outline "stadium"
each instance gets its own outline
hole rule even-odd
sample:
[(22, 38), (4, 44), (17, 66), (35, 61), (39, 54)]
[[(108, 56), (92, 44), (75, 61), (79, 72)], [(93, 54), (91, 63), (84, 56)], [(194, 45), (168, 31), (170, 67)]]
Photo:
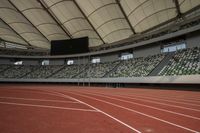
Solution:
[(200, 28), (200, 0), (0, 0), (0, 132), (3, 133), (200, 133)]

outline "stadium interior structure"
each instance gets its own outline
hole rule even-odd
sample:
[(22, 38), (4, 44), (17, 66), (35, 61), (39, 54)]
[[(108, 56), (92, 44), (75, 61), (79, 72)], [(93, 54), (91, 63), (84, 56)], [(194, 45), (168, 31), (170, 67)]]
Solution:
[(5, 133), (124, 133), (200, 133), (200, 29), (200, 0), (0, 0), (0, 132)]
[[(1, 0), (0, 7), (1, 14), (0, 29), (1, 44), (0, 45), (0, 78), (1, 82), (58, 82), (80, 84), (100, 84), (105, 85), (112, 84), (115, 86), (133, 83), (164, 83), (171, 84), (169, 83), (199, 84), (200, 80), (199, 76), (200, 72), (200, 49), (199, 45), (200, 37), (200, 16), (199, 12), (200, 0), (132, 0), (96, 0), (92, 1), (72, 0), (68, 1), (56, 0), (30, 0), (26, 1), (22, 0)], [(78, 54), (50, 56), (50, 42), (55, 40), (72, 39), (86, 36), (89, 38), (89, 46), (90, 52)]]

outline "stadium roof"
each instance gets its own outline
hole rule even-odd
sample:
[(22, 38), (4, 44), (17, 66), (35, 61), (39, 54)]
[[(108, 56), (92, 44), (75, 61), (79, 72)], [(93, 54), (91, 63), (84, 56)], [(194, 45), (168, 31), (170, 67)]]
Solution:
[(151, 28), (166, 22), (175, 18), (179, 18), (184, 14), (196, 8), (200, 8), (200, 0), (0, 0), (0, 37), (4, 40), (10, 41), (26, 45), (43, 48), (50, 48), (50, 40), (57, 40), (75, 38), (86, 36), (88, 36), (90, 40), (90, 47), (98, 46), (107, 43), (112, 43), (129, 37), (137, 33), (140, 33)]

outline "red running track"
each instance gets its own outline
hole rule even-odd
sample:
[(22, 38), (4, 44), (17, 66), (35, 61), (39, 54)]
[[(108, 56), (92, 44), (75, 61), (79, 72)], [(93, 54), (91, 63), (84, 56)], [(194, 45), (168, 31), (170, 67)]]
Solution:
[(51, 85), (4, 85), (6, 84), (0, 86), (0, 132), (5, 133), (75, 133), (151, 133), (200, 133), (200, 92), (182, 91), (171, 90), (145, 89), (134, 88), (130, 89), (87, 87), (61, 86)]

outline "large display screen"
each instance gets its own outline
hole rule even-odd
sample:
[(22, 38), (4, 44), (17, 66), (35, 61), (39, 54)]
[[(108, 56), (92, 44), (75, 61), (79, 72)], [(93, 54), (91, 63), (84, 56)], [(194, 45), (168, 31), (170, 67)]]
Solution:
[(89, 52), (89, 47), (88, 49), (89, 44), (88, 37), (84, 37), (80, 38), (65, 40), (57, 40), (51, 41), (51, 55), (64, 55), (73, 54), (84, 53)]

